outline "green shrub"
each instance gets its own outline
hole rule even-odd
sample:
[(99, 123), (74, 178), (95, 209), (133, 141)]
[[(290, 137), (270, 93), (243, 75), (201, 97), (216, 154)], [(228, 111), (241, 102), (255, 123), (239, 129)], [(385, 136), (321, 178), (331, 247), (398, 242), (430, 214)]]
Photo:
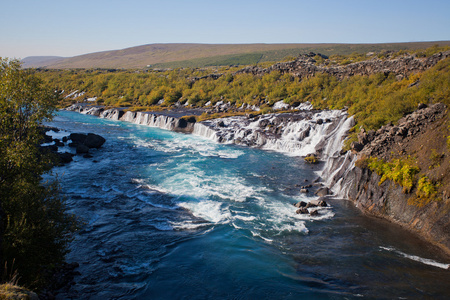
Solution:
[(436, 201), (438, 200), (437, 193), (437, 185), (432, 182), (427, 176), (422, 176), (418, 181), (417, 186), (416, 197), (414, 197), (410, 198), (408, 202), (410, 205), (414, 205), (420, 207), (424, 207), (422, 206), (426, 205), (432, 201)]
[(318, 163), (318, 160), (316, 156), (314, 155), (309, 155), (304, 158), (304, 159), (307, 163), (311, 164), (315, 164)]
[(385, 162), (384, 160), (373, 157), (368, 158), (368, 168), (373, 171), (377, 173), (381, 178), (379, 184), (381, 185), (385, 180), (389, 179), (403, 187), (403, 193), (409, 193), (413, 187), (415, 183), (415, 176), (419, 173), (420, 169), (416, 166), (411, 163), (410, 159), (405, 160), (399, 159), (395, 159), (391, 162)]

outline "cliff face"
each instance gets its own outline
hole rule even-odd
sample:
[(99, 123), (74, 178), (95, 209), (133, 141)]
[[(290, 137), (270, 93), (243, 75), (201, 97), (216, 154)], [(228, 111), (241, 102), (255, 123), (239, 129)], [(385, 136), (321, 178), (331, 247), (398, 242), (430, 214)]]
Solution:
[(449, 205), (448, 201), (433, 202), (423, 207), (419, 207), (408, 204), (408, 200), (412, 195), (403, 193), (402, 188), (391, 181), (387, 180), (379, 186), (381, 177), (367, 169), (362, 169), (356, 167), (349, 172), (346, 179), (352, 182), (352, 186), (347, 193), (347, 197), (355, 203), (357, 207), (365, 213), (388, 220), (417, 233), (429, 241), (443, 249), (446, 252), (450, 254), (450, 218)]
[(346, 174), (340, 184), (342, 188), (342, 196), (351, 199), (360, 209), (366, 213), (392, 221), (412, 231), (416, 232), (431, 242), (438, 245), (446, 252), (450, 254), (450, 202), (449, 195), (450, 177), (449, 152), (446, 142), (448, 131), (445, 105), (436, 104), (427, 108), (422, 108), (400, 120), (398, 125), (388, 125), (375, 132), (360, 132), (358, 142), (353, 145), (358, 151), (356, 155), (359, 159), (370, 156), (379, 158), (388, 161), (395, 158), (408, 157), (412, 158), (421, 170), (420, 175), (425, 175), (437, 184), (437, 191), (436, 198), (422, 206), (412, 205), (411, 200), (416, 196), (417, 186), (408, 193), (403, 192), (403, 188), (388, 179), (379, 185), (381, 177), (367, 168), (352, 167)]

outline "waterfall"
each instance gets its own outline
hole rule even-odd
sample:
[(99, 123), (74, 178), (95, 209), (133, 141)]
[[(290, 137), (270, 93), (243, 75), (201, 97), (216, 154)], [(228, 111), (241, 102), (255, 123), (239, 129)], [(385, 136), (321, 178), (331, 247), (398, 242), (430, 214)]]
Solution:
[(348, 112), (341, 110), (330, 110), (328, 111), (306, 111), (287, 117), (283, 114), (276, 114), (264, 115), (252, 121), (245, 117), (232, 117), (211, 120), (195, 124), (193, 134), (205, 137), (220, 143), (234, 143), (283, 153), (294, 156), (305, 156), (309, 154), (317, 154), (325, 163), (319, 174), (324, 179), (324, 183), (329, 186), (336, 196), (344, 198), (351, 184), (348, 180), (344, 180), (349, 172), (353, 169), (356, 158), (350, 151), (341, 154), (344, 141), (350, 129), (355, 125), (354, 117), (348, 117)]
[(344, 140), (349, 130), (355, 123), (353, 117), (348, 117), (348, 113), (344, 110), (326, 110), (322, 111), (306, 110), (295, 113), (262, 115), (252, 118), (241, 116), (230, 117), (199, 122), (181, 126), (181, 119), (156, 113), (124, 111), (116, 108), (104, 110), (100, 107), (88, 107), (77, 104), (68, 109), (105, 118), (124, 121), (174, 131), (180, 131), (204, 137), (219, 143), (228, 143), (260, 148), (266, 150), (281, 152), (293, 156), (306, 156), (310, 154), (315, 154), (325, 163), (319, 174), (336, 195), (345, 197), (351, 184), (351, 180), (345, 177), (354, 167), (356, 156), (349, 152), (341, 154)]
[(179, 119), (173, 117), (143, 112), (138, 112), (126, 111), (120, 119), (121, 121), (125, 121), (137, 124), (169, 130), (173, 130), (179, 126)]
[(199, 136), (201, 136), (207, 138), (211, 140), (217, 141), (217, 136), (216, 134), (217, 132), (209, 126), (208, 126), (203, 123), (195, 123), (194, 128), (192, 134)]

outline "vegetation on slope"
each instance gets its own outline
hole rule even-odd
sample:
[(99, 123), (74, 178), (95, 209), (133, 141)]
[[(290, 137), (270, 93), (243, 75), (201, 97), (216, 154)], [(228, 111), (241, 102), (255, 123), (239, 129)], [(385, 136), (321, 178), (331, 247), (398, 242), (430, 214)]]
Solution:
[(18, 62), (0, 58), (0, 205), (0, 237), (1, 241), (0, 254), (0, 265), (5, 267), (2, 281), (7, 281), (17, 275), (20, 283), (32, 288), (42, 287), (55, 265), (62, 262), (66, 253), (66, 247), (75, 224), (74, 219), (66, 213), (64, 203), (59, 193), (57, 182), (41, 184), (41, 175), (49, 171), (52, 165), (52, 157), (38, 150), (38, 146), (42, 137), (39, 124), (43, 121), (51, 118), (58, 100), (58, 95), (31, 72), (21, 70)]

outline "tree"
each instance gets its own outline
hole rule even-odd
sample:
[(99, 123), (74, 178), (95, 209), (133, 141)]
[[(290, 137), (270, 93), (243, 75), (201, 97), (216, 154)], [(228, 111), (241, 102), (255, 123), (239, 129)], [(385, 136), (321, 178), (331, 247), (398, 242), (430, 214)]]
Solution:
[(70, 240), (70, 234), (75, 228), (75, 219), (67, 213), (56, 182), (45, 184), (41, 184), (41, 175), (49, 171), (52, 165), (52, 158), (50, 154), (39, 151), (38, 145), (43, 136), (39, 126), (44, 121), (52, 118), (58, 99), (58, 93), (45, 85), (32, 71), (21, 70), (19, 61), (0, 58), (0, 195), (1, 203), (0, 235), (1, 239), (0, 254), (2, 265), (15, 266), (23, 284), (32, 287), (40, 287), (46, 279), (41, 275), (48, 271), (54, 265), (62, 262), (67, 251), (67, 244)]

